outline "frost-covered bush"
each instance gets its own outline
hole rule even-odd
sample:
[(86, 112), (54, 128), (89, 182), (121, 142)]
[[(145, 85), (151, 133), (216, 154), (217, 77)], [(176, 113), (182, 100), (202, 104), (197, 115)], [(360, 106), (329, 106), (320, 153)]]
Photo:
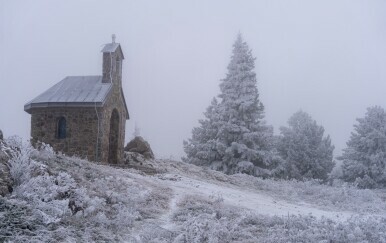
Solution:
[(383, 198), (375, 191), (366, 189), (359, 189), (347, 183), (341, 183), (334, 186), (326, 185), (317, 180), (309, 180), (304, 182), (295, 180), (283, 180), (263, 179), (243, 174), (237, 174), (230, 176), (230, 183), (238, 185), (244, 188), (252, 188), (254, 189), (270, 195), (275, 198), (298, 203), (306, 202), (324, 209), (338, 211), (351, 211), (365, 213), (386, 213), (386, 205)]
[(343, 154), (339, 159), (343, 161), (342, 171), (343, 169), (343, 179), (349, 182), (353, 182), (361, 188), (373, 188), (386, 187), (386, 113), (383, 108), (377, 106), (368, 108), (365, 117), (357, 119), (358, 124), (354, 125), (354, 131), (351, 135), (350, 139), (347, 143), (347, 148), (344, 149)]
[(35, 167), (40, 167), (39, 163), (30, 158), (32, 153), (33, 153), (34, 149), (29, 142), (25, 142), (20, 138), (15, 136), (7, 139), (6, 142), (6, 146), (7, 146), (6, 150), (10, 155), (10, 159), (8, 162), (10, 170), (11, 177), (12, 177), (15, 185), (17, 186), (29, 180), (31, 176), (31, 171), (33, 171)]
[(131, 231), (135, 222), (156, 217), (169, 207), (170, 189), (155, 185), (149, 189), (141, 185), (134, 180), (127, 177), (127, 171), (94, 164), (74, 157), (70, 158), (60, 155), (56, 155), (50, 146), (42, 144), (35, 149), (28, 143), (15, 137), (6, 141), (6, 147), (4, 147), (11, 156), (10, 164), (12, 175), (17, 181), (12, 194), (0, 201), (0, 227), (2, 222), (7, 222), (6, 227), (0, 228), (0, 241), (5, 239), (17, 242), (73, 242), (77, 241), (82, 242), (108, 241), (121, 242), (131, 239)]
[[(386, 242), (386, 234), (383, 229), (386, 225), (386, 219), (381, 217), (373, 217), (363, 218), (355, 217), (351, 218), (346, 221), (339, 222), (323, 218), (319, 219), (312, 216), (300, 216), (290, 215), (286, 217), (268, 216), (256, 214), (241, 209), (235, 210), (233, 208), (215, 203), (209, 199), (193, 197), (184, 198), (180, 204), (181, 208), (175, 215), (174, 219), (181, 227), (176, 230), (177, 234), (176, 238), (171, 238), (169, 242), (206, 242), (210, 243), (225, 242), (276, 242), (274, 243), (288, 242)], [(184, 214), (188, 216), (180, 217)]]
[(42, 142), (38, 142), (35, 144), (36, 150), (33, 150), (32, 157), (37, 160), (42, 161), (48, 161), (55, 158), (56, 153), (50, 145)]
[(32, 178), (15, 188), (13, 196), (30, 207), (34, 215), (34, 217), (40, 220), (45, 224), (57, 223), (65, 216), (71, 214), (69, 207), (68, 207), (70, 195), (76, 186), (71, 176), (66, 173), (61, 173), (56, 176), (51, 176), (47, 174), (35, 177)]
[(181, 200), (178, 204), (180, 208), (173, 216), (173, 220), (182, 226), (182, 232), (176, 237), (175, 242), (219, 242), (230, 242), (238, 237), (240, 237), (238, 233), (234, 231), (237, 226), (239, 219), (235, 209), (224, 207), (221, 195), (214, 195), (208, 198), (192, 195)]

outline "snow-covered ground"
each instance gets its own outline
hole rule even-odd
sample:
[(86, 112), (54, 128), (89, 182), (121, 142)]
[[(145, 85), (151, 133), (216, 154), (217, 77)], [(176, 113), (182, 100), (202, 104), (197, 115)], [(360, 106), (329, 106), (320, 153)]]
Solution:
[(173, 179), (178, 177), (178, 181), (166, 181), (159, 183), (172, 189), (172, 205), (173, 205), (182, 198), (186, 196), (195, 195), (210, 197), (217, 196), (222, 198), (225, 205), (233, 206), (237, 208), (247, 209), (255, 213), (273, 216), (287, 216), (288, 214), (313, 215), (320, 217), (324, 216), (331, 219), (336, 220), (346, 219), (356, 213), (347, 211), (345, 212), (331, 210), (331, 211), (319, 209), (317, 206), (308, 204), (304, 202), (296, 203), (289, 203), (285, 200), (277, 199), (263, 192), (249, 189), (242, 188), (232, 185), (220, 185), (183, 176), (171, 175)]
[(316, 182), (281, 181), (267, 180), (240, 174), (230, 176), (177, 161), (161, 160), (148, 161), (145, 165), (153, 168), (159, 172), (151, 176), (134, 169), (121, 169), (55, 154), (46, 148), (39, 152), (25, 144), (19, 144), (20, 150), (11, 162), (15, 168), (26, 173), (13, 173), (21, 176), (11, 195), (0, 199), (0, 240), (21, 241), (99, 241), (126, 242), (331, 242), (386, 242), (386, 205), (384, 191), (360, 190), (346, 185), (334, 186), (321, 185)]

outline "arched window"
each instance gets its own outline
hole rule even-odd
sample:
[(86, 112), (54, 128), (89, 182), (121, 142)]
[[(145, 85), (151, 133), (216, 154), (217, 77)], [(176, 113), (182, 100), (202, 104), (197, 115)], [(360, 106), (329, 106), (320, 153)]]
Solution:
[(59, 118), (57, 126), (57, 137), (58, 139), (62, 139), (66, 138), (66, 119), (64, 117), (60, 117), (62, 118)]

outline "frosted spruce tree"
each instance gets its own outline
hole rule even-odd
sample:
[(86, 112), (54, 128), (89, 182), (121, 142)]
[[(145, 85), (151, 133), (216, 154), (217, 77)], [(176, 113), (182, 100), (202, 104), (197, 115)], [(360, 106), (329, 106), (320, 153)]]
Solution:
[(210, 165), (217, 162), (221, 162), (222, 157), (219, 153), (217, 149), (217, 139), (219, 128), (219, 123), (220, 119), (218, 111), (218, 102), (216, 98), (213, 98), (211, 105), (209, 106), (204, 114), (206, 119), (199, 120), (200, 126), (193, 128), (192, 133), (192, 138), (188, 142), (184, 140), (184, 149), (188, 157), (182, 159), (186, 161), (193, 164), (205, 166)]
[(219, 102), (213, 101), (205, 113), (205, 119), (200, 121), (200, 126), (193, 129), (192, 134), (192, 138), (184, 142), (184, 149), (187, 155), (184, 160), (191, 163), (207, 166), (224, 172), (230, 174), (238, 172), (242, 172), (254, 175), (267, 175), (275, 159), (273, 151), (273, 131), (272, 127), (266, 125), (264, 121), (264, 107), (259, 99), (259, 95), (257, 87), (256, 73), (254, 71), (254, 58), (251, 51), (246, 43), (239, 34), (233, 46), (233, 50), (226, 77), (221, 83), (220, 88)]
[(302, 111), (298, 111), (288, 121), (289, 127), (281, 127), (280, 130), (281, 134), (279, 138), (278, 149), (279, 153), (284, 161), (284, 177), (290, 179), (304, 180), (307, 179), (320, 179), (324, 180), (328, 178), (328, 175), (334, 167), (333, 154), (334, 147), (331, 143), (330, 136), (324, 137), (324, 128), (318, 125), (315, 120), (312, 119), (310, 115)]
[(354, 132), (352, 132), (350, 139), (347, 143), (347, 148), (345, 148), (343, 154), (339, 159), (343, 161), (342, 169), (343, 173), (343, 180), (350, 182), (355, 182), (360, 188), (367, 188), (386, 187), (386, 113), (384, 109), (378, 106), (367, 108), (367, 112), (364, 118), (357, 119), (358, 124), (354, 125)]

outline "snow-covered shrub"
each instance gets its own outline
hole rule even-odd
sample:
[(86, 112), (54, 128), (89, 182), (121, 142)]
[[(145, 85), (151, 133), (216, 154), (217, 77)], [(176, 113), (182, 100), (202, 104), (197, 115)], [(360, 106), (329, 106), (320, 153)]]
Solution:
[(354, 125), (354, 130), (341, 157), (339, 159), (343, 161), (343, 179), (349, 182), (353, 182), (361, 188), (369, 188), (386, 187), (386, 113), (383, 108), (376, 106), (368, 108), (365, 117), (357, 119), (358, 124)]
[(10, 160), (8, 161), (10, 170), (10, 173), (15, 185), (17, 186), (22, 184), (30, 179), (31, 173), (34, 167), (40, 167), (39, 163), (31, 159), (31, 155), (34, 149), (29, 142), (25, 142), (20, 137), (15, 136), (7, 139), (6, 144), (8, 148), (7, 152), (10, 153)]
[(230, 175), (230, 183), (237, 185), (241, 187), (252, 188), (270, 195), (272, 197), (296, 203), (300, 203), (305, 202), (328, 210), (343, 211), (350, 211), (368, 213), (386, 213), (386, 204), (376, 191), (365, 189), (359, 189), (347, 183), (337, 183), (333, 186), (322, 184), (317, 180), (309, 180), (304, 182), (295, 180), (283, 180), (263, 179), (243, 174)]
[(154, 217), (165, 211), (167, 209), (169, 209), (169, 202), (171, 195), (171, 190), (166, 188), (160, 188), (156, 186), (155, 189), (146, 192), (141, 199), (137, 201), (138, 203), (137, 205), (138, 209), (143, 216), (149, 218)]
[[(386, 219), (381, 217), (372, 217), (364, 218), (356, 217), (350, 218), (346, 221), (335, 221), (324, 218), (318, 218), (311, 216), (304, 216), (288, 215), (288, 217), (269, 216), (256, 214), (252, 212), (240, 209), (236, 210), (228, 206), (224, 205), (219, 209), (217, 204), (213, 204), (211, 200), (203, 198), (192, 197), (186, 198), (179, 204), (181, 208), (175, 215), (174, 220), (182, 226), (176, 229), (177, 236), (169, 242), (205, 242), (210, 243), (225, 242), (270, 242), (274, 243), (295, 242), (380, 242), (386, 242), (386, 234), (383, 229), (386, 225)], [(185, 218), (180, 216), (186, 214)]]
[(237, 228), (239, 217), (233, 208), (224, 207), (221, 195), (212, 195), (211, 197), (207, 198), (195, 195), (191, 196), (188, 196), (182, 199), (178, 204), (180, 208), (173, 216), (173, 220), (182, 225), (182, 232), (176, 237), (175, 242), (211, 242), (215, 243), (226, 242), (230, 242), (237, 237), (234, 230)]
[[(177, 232), (168, 230), (153, 224), (146, 224), (144, 227), (143, 231), (139, 234), (140, 241), (138, 242), (155, 243), (162, 243), (179, 242), (181, 241), (175, 240), (174, 240), (177, 234)], [(132, 241), (135, 242), (137, 241)]]
[(279, 243), (284, 242), (362, 242), (386, 242), (386, 234), (380, 229), (386, 225), (386, 220), (381, 218), (371, 218), (365, 219), (355, 218), (351, 218), (344, 222), (338, 222), (330, 220), (324, 218), (320, 219), (310, 216), (290, 216), (285, 218), (257, 216), (260, 223), (263, 228), (258, 235), (259, 241), (266, 242), (275, 242)]
[(185, 242), (199, 243), (204, 242), (222, 243), (223, 242), (231, 242), (233, 232), (229, 231), (229, 227), (227, 227), (229, 223), (234, 223), (229, 221), (226, 219), (222, 220), (216, 217), (216, 215), (205, 214), (201, 214), (189, 220), (183, 226), (187, 231), (181, 236), (178, 237)]
[(240, 161), (237, 165), (235, 171), (235, 172), (239, 173), (243, 173), (252, 175), (255, 174), (254, 171), (255, 167), (252, 162), (246, 161)]
[(180, 210), (173, 215), (173, 219), (176, 221), (183, 221), (181, 222), (188, 220), (190, 217), (199, 215), (203, 212), (210, 214), (216, 213), (216, 209), (219, 205), (220, 201), (216, 200), (211, 200), (210, 198), (206, 198), (201, 196), (193, 195), (189, 196), (187, 196), (177, 203), (177, 206), (181, 208), (181, 210)]
[(34, 177), (15, 188), (13, 195), (20, 200), (22, 200), (31, 207), (35, 217), (41, 220), (44, 224), (57, 223), (66, 215), (70, 215), (70, 210), (68, 206), (69, 202), (69, 197), (76, 185), (73, 179), (66, 173), (61, 173), (57, 176), (45, 175)]
[(35, 144), (36, 150), (33, 151), (32, 156), (35, 160), (44, 161), (48, 161), (55, 158), (56, 153), (55, 152), (53, 148), (48, 144), (41, 142), (39, 142)]
[[(4, 199), (7, 206), (3, 211), (0, 200), (0, 221), (5, 220), (10, 226), (0, 230), (5, 235), (9, 235), (8, 239), (12, 241), (31, 241), (41, 242), (54, 241), (63, 242), (124, 241), (130, 239), (130, 231), (136, 221), (155, 217), (168, 208), (169, 204), (170, 189), (155, 185), (152, 190), (150, 190), (124, 175), (116, 176), (120, 173), (127, 174), (122, 170), (112, 168), (108, 166), (101, 166), (75, 157), (71, 158), (61, 155), (56, 155), (50, 146), (42, 144), (36, 149), (28, 143), (16, 138), (11, 138), (7, 144), (7, 153), (11, 154), (10, 165), (17, 183), (12, 194)], [(21, 221), (25, 221), (27, 225), (20, 230), (17, 225)], [(8, 221), (9, 217), (17, 217), (16, 222)], [(18, 217), (12, 213), (21, 211)], [(21, 209), (15, 212), (15, 208)]]
[[(12, 155), (9, 161), (10, 172), (15, 184), (13, 195), (15, 197), (25, 204), (32, 208), (31, 210), (35, 218), (46, 224), (59, 222), (62, 217), (69, 213), (68, 206), (68, 199), (71, 192), (76, 186), (74, 181), (69, 174), (62, 172), (56, 175), (49, 175), (47, 172), (47, 166), (44, 164), (31, 158), (33, 155), (38, 155), (40, 152), (31, 146), (29, 142), (24, 141), (20, 138), (16, 137), (12, 137), (6, 140), (6, 144), (9, 148), (8, 152)], [(51, 150), (46, 146), (42, 150), (44, 154)]]

